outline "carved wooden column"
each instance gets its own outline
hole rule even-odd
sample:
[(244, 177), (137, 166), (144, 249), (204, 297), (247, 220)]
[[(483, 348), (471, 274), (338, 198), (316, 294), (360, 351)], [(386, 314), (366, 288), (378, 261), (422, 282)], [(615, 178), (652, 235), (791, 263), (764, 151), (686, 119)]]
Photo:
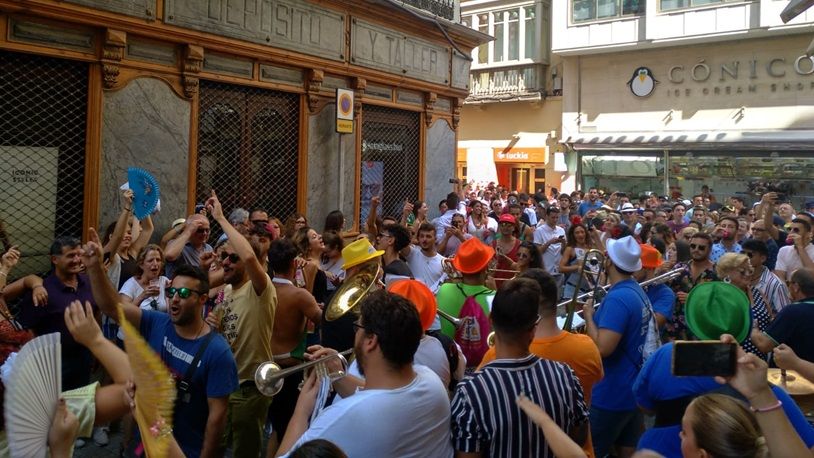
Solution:
[(187, 45), (184, 50), (183, 69), (183, 76), (182, 80), (184, 95), (190, 99), (198, 92), (199, 86), (199, 80), (198, 75), (202, 70), (204, 55), (203, 47), (195, 45)]
[(424, 105), (425, 115), (425, 123), (428, 128), (432, 125), (434, 109), (437, 98), (437, 94), (433, 92), (429, 92), (425, 94), (425, 101)]
[(106, 89), (114, 88), (117, 84), (120, 71), (119, 65), (124, 56), (124, 52), (127, 38), (126, 32), (112, 29), (106, 29), (104, 38), (102, 59), (103, 87)]
[(314, 114), (319, 108), (320, 100), (319, 94), (324, 77), (324, 70), (310, 69), (307, 75), (306, 88), (309, 111)]
[(464, 102), (464, 98), (454, 98), (453, 103), (452, 126), (454, 130), (457, 130), (460, 119), (461, 113), (461, 109)]
[(361, 112), (362, 104), (362, 99), (364, 95), (366, 88), (366, 79), (359, 77), (355, 77), (352, 82), (354, 91), (354, 116), (357, 120)]

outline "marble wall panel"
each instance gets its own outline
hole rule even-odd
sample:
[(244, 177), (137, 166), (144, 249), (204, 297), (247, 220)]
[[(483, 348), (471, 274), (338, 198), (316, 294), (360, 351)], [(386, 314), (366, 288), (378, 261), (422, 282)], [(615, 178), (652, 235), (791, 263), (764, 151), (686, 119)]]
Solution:
[(449, 178), (454, 177), (456, 172), (456, 148), (455, 133), (445, 120), (436, 120), (426, 132), (426, 148), (424, 177), (424, 198), (431, 210), (430, 214), (437, 214), (437, 203), (444, 198), (453, 189), (449, 182)]
[[(344, 213), (346, 222), (345, 228), (350, 229), (354, 223), (355, 171), (355, 136), (351, 134), (339, 134), (335, 132), (335, 104), (329, 104), (316, 115), (309, 116), (308, 161), (308, 176), (307, 181), (308, 195), (307, 216), (314, 226), (321, 229), (327, 214), (338, 208)], [(344, 163), (343, 172), (340, 176), (340, 156)], [(340, 186), (344, 187), (340, 203)]]
[(104, 93), (103, 108), (102, 149), (100, 195), (100, 222), (103, 227), (115, 220), (121, 209), (117, 190), (127, 179), (127, 168), (131, 166), (144, 168), (155, 176), (159, 184), (161, 193), (161, 212), (153, 219), (156, 229), (153, 239), (158, 240), (174, 219), (185, 216), (187, 201), (189, 158), (190, 102), (181, 98), (163, 81), (152, 78), (141, 78), (130, 81), (127, 86), (117, 91)]

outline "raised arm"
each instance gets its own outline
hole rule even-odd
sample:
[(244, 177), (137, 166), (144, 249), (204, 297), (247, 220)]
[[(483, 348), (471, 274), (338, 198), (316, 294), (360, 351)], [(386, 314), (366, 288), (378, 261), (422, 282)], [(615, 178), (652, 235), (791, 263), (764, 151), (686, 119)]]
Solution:
[(164, 254), (166, 262), (174, 262), (180, 255), (184, 247), (192, 235), (197, 231), (199, 227), (203, 225), (203, 221), (194, 215), (191, 215), (185, 222), (183, 231), (176, 237), (167, 242)]
[(221, 227), (228, 238), (229, 243), (234, 249), (237, 254), (244, 263), (250, 280), (257, 295), (261, 295), (268, 287), (270, 282), (269, 278), (260, 262), (256, 256), (248, 240), (238, 231), (233, 227), (223, 213), (222, 207), (213, 189), (211, 196), (206, 203), (206, 208)]
[(763, 194), (760, 202), (759, 209), (762, 213), (764, 223), (764, 227), (772, 239), (776, 240), (779, 236), (779, 230), (774, 226), (773, 219), (774, 213), (773, 208), (777, 198), (777, 194), (773, 192)]
[(4, 253), (0, 259), (0, 290), (4, 289), (7, 283), (7, 278), (12, 269), (16, 266), (19, 261), (21, 253), (16, 247), (12, 247), (5, 253)]
[(144, 246), (148, 244), (153, 234), (154, 230), (154, 226), (151, 217), (149, 215), (140, 222), (141, 231), (138, 237), (131, 245), (132, 251), (138, 254)]
[(380, 201), (380, 196), (372, 196), (370, 203), (370, 210), (366, 222), (366, 226), (367, 232), (370, 236), (374, 238), (378, 233), (378, 227), (376, 222), (378, 214), (378, 208)]
[[(82, 259), (90, 279), (94, 300), (103, 313), (115, 321), (119, 320), (117, 305), (120, 301), (118, 293), (109, 280), (104, 270), (101, 259), (102, 255), (102, 250), (98, 235), (93, 228), (89, 228), (89, 241), (82, 247)], [(122, 305), (127, 320), (137, 328), (140, 324), (142, 310), (137, 306), (126, 303)]]
[(124, 190), (121, 195), (123, 202), (123, 207), (117, 221), (110, 239), (104, 246), (104, 253), (116, 253), (120, 245), (127, 227), (127, 223), (132, 215), (132, 206), (133, 194), (132, 190)]

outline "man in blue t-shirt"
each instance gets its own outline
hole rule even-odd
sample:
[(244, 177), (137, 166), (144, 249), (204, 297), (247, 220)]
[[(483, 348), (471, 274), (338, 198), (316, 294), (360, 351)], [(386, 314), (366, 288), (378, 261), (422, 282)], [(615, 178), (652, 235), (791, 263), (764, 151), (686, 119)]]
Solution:
[[(196, 267), (185, 265), (176, 268), (170, 287), (164, 289), (170, 302), (168, 313), (140, 309), (137, 305), (121, 303), (127, 320), (137, 328), (171, 371), (179, 387), (173, 417), (173, 433), (186, 457), (212, 457), (223, 456), (220, 445), (227, 418), (228, 395), (238, 388), (236, 363), (229, 347), (224, 338), (211, 330), (202, 317), (203, 306), (208, 296), (209, 285), (207, 273)], [(105, 275), (99, 255), (101, 251), (97, 235), (92, 230), (91, 241), (84, 247), (82, 258), (90, 277), (94, 297), (101, 310), (110, 317), (118, 321), (118, 295)], [(190, 365), (196, 358), (200, 361), (190, 376)]]
[(632, 455), (643, 427), (643, 417), (636, 404), (631, 387), (643, 362), (642, 353), (651, 312), (646, 305), (645, 293), (631, 274), (642, 269), (641, 248), (631, 235), (616, 240), (610, 239), (607, 245), (608, 256), (605, 261), (605, 266), (611, 288), (594, 316), (593, 304), (589, 301), (584, 307), (587, 335), (593, 339), (601, 353), (605, 377), (593, 387), (590, 419), (595, 455), (601, 457), (607, 455), (615, 444), (619, 446), (624, 457)]
[(602, 207), (603, 203), (599, 198), (599, 194), (597, 188), (591, 187), (588, 192), (586, 200), (580, 203), (577, 210), (580, 216), (582, 217), (590, 211), (593, 210), (597, 210)]

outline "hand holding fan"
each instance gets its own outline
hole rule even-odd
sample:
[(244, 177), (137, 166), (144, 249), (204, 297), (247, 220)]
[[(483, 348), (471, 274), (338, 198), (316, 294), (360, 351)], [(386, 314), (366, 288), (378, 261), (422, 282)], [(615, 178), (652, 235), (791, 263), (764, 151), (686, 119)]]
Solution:
[(172, 431), (172, 417), (176, 391), (175, 383), (170, 373), (159, 357), (149, 346), (140, 334), (125, 318), (123, 311), (119, 305), (119, 321), (124, 337), (126, 350), (131, 366), (136, 387), (135, 398), (135, 415), (147, 456), (152, 457), (166, 457)]
[(148, 216), (155, 210), (159, 200), (160, 194), (159, 186), (156, 180), (150, 173), (143, 169), (131, 167), (128, 170), (128, 183), (129, 187), (133, 192), (133, 212), (136, 217), (141, 220)]
[(3, 381), (5, 386), (4, 407), (5, 425), (9, 445), (10, 455), (14, 457), (45, 457), (48, 448), (47, 443), (48, 435), (61, 393), (61, 346), (59, 333), (52, 333), (35, 338), (23, 346), (12, 362), (6, 361), (10, 367), (3, 367)]

